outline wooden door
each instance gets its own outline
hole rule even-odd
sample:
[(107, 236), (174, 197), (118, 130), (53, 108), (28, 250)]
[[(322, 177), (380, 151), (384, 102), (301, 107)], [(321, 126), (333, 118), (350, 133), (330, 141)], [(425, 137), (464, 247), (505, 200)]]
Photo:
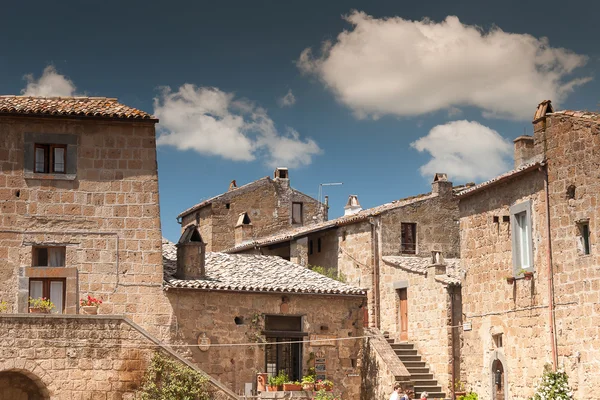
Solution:
[(400, 341), (408, 341), (408, 310), (407, 293), (407, 289), (406, 288), (398, 290), (399, 300), (399, 314), (400, 336)]

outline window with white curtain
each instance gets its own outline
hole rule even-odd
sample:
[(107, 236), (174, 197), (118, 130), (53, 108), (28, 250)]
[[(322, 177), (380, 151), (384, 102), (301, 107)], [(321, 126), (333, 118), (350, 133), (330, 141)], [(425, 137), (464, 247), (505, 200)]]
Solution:
[(515, 276), (521, 275), (525, 271), (533, 271), (534, 266), (533, 259), (532, 219), (531, 212), (531, 200), (526, 201), (512, 206), (510, 210), (511, 214), (511, 221), (513, 264), (513, 271)]
[(33, 248), (32, 261), (32, 266), (37, 267), (64, 267), (66, 260), (66, 250), (65, 246), (60, 246), (44, 247), (38, 246)]
[(50, 312), (60, 314), (64, 313), (65, 285), (65, 279), (58, 279), (54, 278), (50, 279), (35, 278), (31, 278), (29, 282), (29, 297), (36, 299), (39, 298), (43, 298), (50, 299), (54, 305), (54, 309)]

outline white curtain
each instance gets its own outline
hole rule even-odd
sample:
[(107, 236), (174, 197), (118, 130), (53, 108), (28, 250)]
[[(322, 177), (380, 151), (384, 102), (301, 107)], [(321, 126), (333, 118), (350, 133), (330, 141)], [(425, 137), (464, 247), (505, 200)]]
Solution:
[(57, 313), (62, 314), (63, 306), (63, 281), (50, 281), (50, 299), (55, 307), (52, 311), (52, 313)]
[(61, 247), (52, 247), (48, 248), (48, 265), (51, 267), (60, 267), (65, 266), (65, 249)]
[(30, 297), (34, 299), (41, 298), (43, 297), (43, 282), (41, 281), (32, 281), (34, 280), (30, 281)]

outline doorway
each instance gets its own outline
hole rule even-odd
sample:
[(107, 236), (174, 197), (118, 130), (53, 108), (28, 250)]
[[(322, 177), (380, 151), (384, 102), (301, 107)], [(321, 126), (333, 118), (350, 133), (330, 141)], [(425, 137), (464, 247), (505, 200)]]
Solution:
[(407, 288), (403, 288), (398, 290), (399, 304), (399, 314), (398, 316), (399, 320), (400, 341), (408, 341), (408, 309), (407, 292)]
[(37, 377), (30, 377), (18, 371), (2, 371), (0, 374), (0, 399), (23, 400), (46, 400), (50, 398), (45, 387)]

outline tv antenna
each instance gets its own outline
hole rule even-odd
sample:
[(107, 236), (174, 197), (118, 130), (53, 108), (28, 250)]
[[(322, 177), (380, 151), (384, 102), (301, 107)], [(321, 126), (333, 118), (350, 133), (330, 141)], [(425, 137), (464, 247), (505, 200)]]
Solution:
[(326, 186), (339, 186), (344, 184), (340, 182), (336, 182), (338, 183), (323, 183), (319, 184), (318, 196), (318, 200), (321, 204), (322, 203), (323, 187)]

